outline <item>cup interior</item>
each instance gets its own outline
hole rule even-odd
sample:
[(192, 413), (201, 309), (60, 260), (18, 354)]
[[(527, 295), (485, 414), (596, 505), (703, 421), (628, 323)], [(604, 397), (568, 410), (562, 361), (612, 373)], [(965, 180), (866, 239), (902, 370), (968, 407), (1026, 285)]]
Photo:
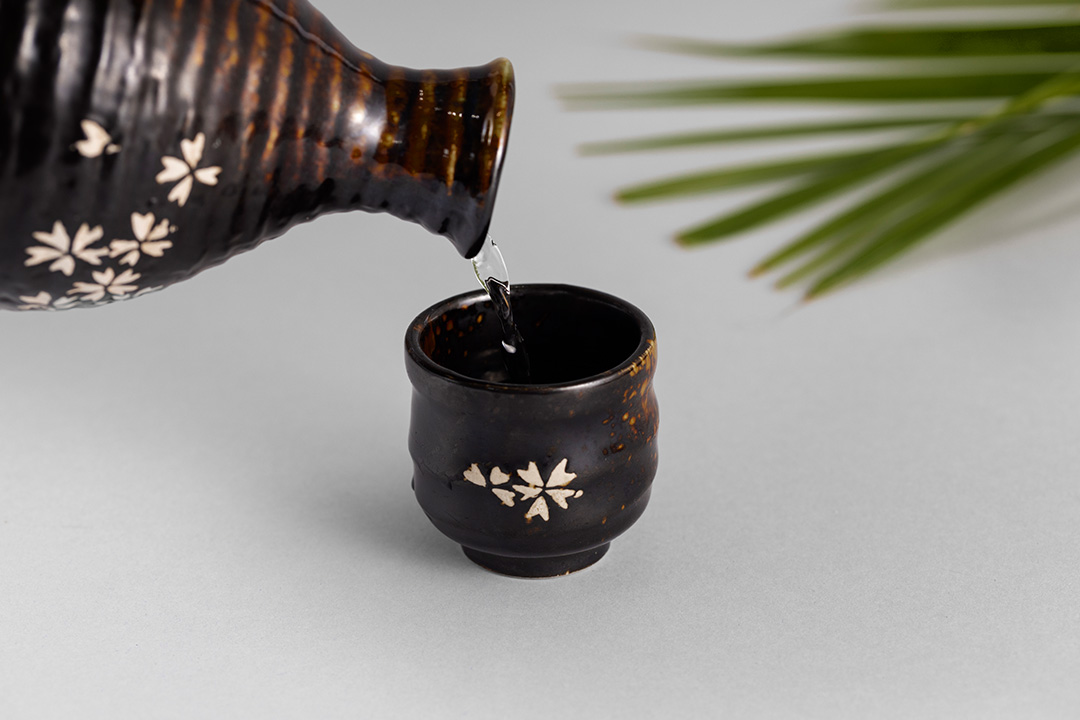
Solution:
[[(615, 371), (638, 355), (644, 342), (644, 328), (648, 321), (638, 309), (611, 296), (582, 288), (547, 285), (521, 285), (513, 288), (511, 301), (515, 320), (524, 339), (531, 366), (530, 386), (573, 383)], [(475, 380), (511, 385), (503, 360), (501, 325), (492, 305), (482, 291), (438, 304), (419, 317), (410, 332), (409, 339), (425, 358), (443, 370)]]

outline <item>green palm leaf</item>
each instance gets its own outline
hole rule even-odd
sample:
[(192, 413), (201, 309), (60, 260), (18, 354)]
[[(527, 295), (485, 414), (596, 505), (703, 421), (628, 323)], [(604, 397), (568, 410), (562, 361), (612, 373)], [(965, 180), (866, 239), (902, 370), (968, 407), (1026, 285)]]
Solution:
[(676, 238), (681, 244), (690, 246), (723, 239), (785, 216), (815, 202), (826, 199), (856, 184), (893, 169), (910, 160), (931, 150), (937, 142), (923, 142), (892, 147), (846, 163), (840, 163), (826, 169), (806, 183), (736, 213), (723, 216), (715, 220), (679, 233)]
[(931, 197), (919, 211), (909, 215), (882, 232), (862, 250), (813, 284), (807, 294), (808, 298), (816, 297), (862, 275), (926, 239), (931, 232), (938, 229), (986, 199), (1080, 148), (1080, 123), (1072, 125), (1071, 131), (1050, 144), (1028, 148), (1023, 147), (985, 175), (974, 175), (948, 192)]
[(809, 252), (823, 249), (816, 257), (784, 276), (778, 283), (783, 287), (805, 277), (850, 248), (860, 238), (864, 231), (879, 224), (881, 219), (889, 219), (904, 211), (911, 203), (929, 192), (936, 192), (965, 177), (973, 170), (973, 156), (982, 161), (987, 153), (953, 153), (945, 153), (927, 168), (896, 182), (883, 192), (873, 195), (820, 225), (800, 238), (784, 246), (767, 257), (752, 269), (751, 275), (759, 275), (778, 268)]
[(955, 138), (951, 146), (934, 155), (932, 161), (918, 171), (896, 181), (879, 193), (874, 194), (822, 224), (800, 238), (782, 247), (767, 257), (750, 271), (755, 276), (778, 268), (807, 253), (825, 248), (818, 256), (781, 278), (777, 286), (785, 287), (815, 271), (848, 250), (874, 228), (888, 227), (894, 220), (912, 212), (913, 206), (926, 198), (931, 198), (976, 176), (995, 171), (996, 165), (1022, 141), (1046, 132), (1056, 132), (1063, 124), (1062, 118), (1049, 116), (1036, 123), (1030, 118), (1013, 118), (1011, 122), (990, 125), (980, 135)]
[(687, 106), (756, 100), (799, 101), (939, 101), (1004, 98), (1023, 93), (1054, 76), (1054, 71), (1040, 72), (1008, 72), (945, 74), (864, 75), (847, 77), (791, 79), (761, 83), (673, 83), (654, 85), (631, 84), (619, 89), (582, 87), (565, 91), (562, 97), (570, 109), (581, 110)]
[(1039, 6), (1076, 5), (1076, 0), (890, 0), (884, 3), (886, 7), (905, 9), (941, 7), (949, 8), (956, 7), (993, 7), (997, 8), (1004, 7)]
[(752, 45), (727, 44), (671, 38), (646, 39), (646, 44), (656, 49), (696, 55), (735, 56), (775, 55), (880, 58), (964, 57), (1009, 56), (1039, 54), (1074, 54), (1078, 52), (1077, 38), (1080, 33), (1080, 23), (1056, 23), (1025, 26), (962, 28), (923, 28), (865, 27), (792, 41)]
[(943, 116), (882, 118), (760, 127), (731, 130), (712, 130), (625, 140), (607, 141), (584, 144), (580, 149), (584, 155), (595, 155), (703, 146), (753, 140), (775, 139), (857, 132), (868, 132), (911, 127), (950, 124), (966, 121), (967, 116), (951, 115)]
[(854, 162), (870, 159), (881, 152), (875, 149), (856, 152), (838, 153), (814, 156), (785, 161), (727, 168), (683, 175), (658, 181), (625, 188), (617, 192), (616, 197), (620, 202), (631, 203), (677, 196), (688, 196), (794, 177), (815, 173), (824, 173), (835, 168), (848, 167)]
[[(684, 197), (766, 182), (784, 183), (766, 199), (679, 232), (675, 238), (685, 246), (720, 241), (873, 182), (884, 181), (883, 186), (758, 262), (751, 275), (781, 270), (778, 288), (808, 281), (807, 298), (816, 297), (857, 280), (923, 242), (967, 212), (1058, 161), (1080, 151), (1080, 24), (1074, 19), (1052, 21), (1035, 14), (1025, 22), (991, 22), (980, 12), (987, 8), (1068, 5), (1080, 11), (1080, 0), (889, 0), (890, 8), (968, 7), (969, 23), (858, 27), (779, 42), (750, 45), (671, 39), (650, 40), (654, 48), (698, 55), (783, 56), (859, 61), (858, 73), (749, 82), (718, 81), (581, 85), (563, 89), (561, 95), (569, 109), (657, 108), (746, 102), (844, 102), (866, 107), (896, 102), (937, 104), (952, 100), (998, 100), (997, 106), (980, 113), (914, 113), (896, 116), (866, 115), (827, 121), (706, 130), (631, 139), (607, 139), (582, 146), (584, 154), (597, 155), (886, 130), (906, 134), (885, 147), (781, 159), (689, 173), (623, 188), (615, 196), (626, 203)], [(1026, 56), (1042, 58), (1039, 68), (1002, 72), (1001, 60)]]

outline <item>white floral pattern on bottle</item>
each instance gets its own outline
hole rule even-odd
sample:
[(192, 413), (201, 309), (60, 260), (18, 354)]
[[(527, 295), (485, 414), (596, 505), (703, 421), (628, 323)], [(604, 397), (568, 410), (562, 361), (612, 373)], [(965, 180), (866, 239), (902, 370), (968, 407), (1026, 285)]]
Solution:
[(68, 291), (68, 295), (81, 295), (80, 300), (92, 302), (97, 302), (105, 299), (108, 294), (110, 300), (115, 299), (125, 299), (129, 295), (137, 291), (139, 287), (134, 283), (142, 276), (129, 268), (118, 276), (111, 267), (99, 272), (92, 272), (94, 283), (78, 282), (74, 283), (74, 287)]
[(77, 299), (70, 297), (62, 297), (58, 298), (54, 301), (50, 293), (43, 291), (34, 296), (20, 296), (19, 300), (25, 303), (17, 308), (20, 310), (58, 310), (67, 309), (78, 303)]
[(146, 294), (157, 292), (165, 288), (162, 286), (155, 286), (153, 287), (145, 287), (140, 289), (132, 294), (124, 296), (118, 296), (114, 299), (122, 300), (120, 299), (128, 299), (140, 297)]
[[(103, 228), (83, 222), (72, 238), (62, 221), (55, 221), (51, 230), (31, 233), (40, 245), (25, 247), (28, 257), (24, 266), (32, 267), (49, 263), (48, 270), (73, 278), (81, 262), (99, 269), (80, 270), (81, 280), (75, 280), (65, 295), (54, 298), (50, 292), (42, 291), (32, 296), (19, 296), (18, 310), (58, 310), (81, 306), (96, 306), (137, 297), (162, 289), (163, 285), (139, 288), (138, 282), (143, 276), (132, 269), (145, 257), (161, 258), (175, 244), (167, 237), (179, 230), (171, 219), (151, 212), (141, 213), (134, 211), (129, 217), (133, 238), (120, 237), (99, 248), (94, 245), (105, 236)], [(180, 139), (180, 157), (164, 156), (162, 160), (163, 169), (155, 177), (157, 184), (176, 183), (167, 194), (167, 200), (181, 207), (185, 205), (197, 183), (209, 186), (217, 186), (222, 167), (200, 167), (207, 141), (205, 134), (200, 132), (193, 139)], [(122, 151), (106, 127), (87, 117), (79, 123), (85, 138), (74, 143), (72, 149), (89, 160)], [(157, 206), (158, 198), (150, 197), (144, 206)], [(90, 281), (85, 280), (85, 271), (90, 270)]]
[[(538, 516), (548, 522), (550, 515), (549, 498), (559, 507), (565, 510), (569, 508), (568, 500), (583, 497), (583, 491), (566, 487), (577, 477), (576, 473), (567, 472), (566, 467), (569, 459), (563, 458), (550, 473), (545, 483), (535, 462), (530, 462), (526, 470), (517, 469), (517, 475), (527, 484), (521, 485), (512, 485), (513, 491), (502, 487), (510, 481), (511, 476), (505, 473), (497, 466), (493, 468), (490, 474), (491, 490), (504, 506), (515, 507), (517, 501), (532, 501), (524, 516), (527, 521)], [(473, 463), (463, 474), (465, 480), (480, 487), (487, 487), (488, 483), (477, 463)], [(514, 491), (521, 496), (516, 498)]]
[(69, 278), (74, 272), (77, 259), (95, 266), (101, 266), (101, 258), (109, 253), (108, 248), (92, 248), (91, 246), (103, 237), (103, 230), (101, 226), (91, 228), (86, 222), (80, 225), (73, 240), (61, 222), (56, 220), (50, 232), (41, 231), (32, 233), (33, 238), (43, 245), (28, 247), (26, 251), (30, 257), (24, 262), (28, 268), (51, 261), (49, 271), (59, 271)]
[(155, 178), (158, 184), (177, 183), (168, 194), (167, 199), (183, 207), (186, 203), (193, 189), (195, 181), (210, 186), (217, 184), (221, 167), (211, 167), (199, 168), (205, 146), (206, 136), (200, 131), (193, 140), (184, 139), (180, 142), (182, 158), (165, 156), (161, 159), (164, 169), (159, 172)]
[(165, 251), (173, 246), (172, 242), (164, 239), (170, 234), (171, 229), (169, 219), (162, 219), (156, 226), (154, 213), (141, 214), (132, 212), (131, 217), (132, 232), (135, 236), (135, 240), (121, 239), (113, 239), (110, 244), (110, 258), (120, 257), (119, 264), (134, 266), (142, 255), (161, 258)]
[(120, 152), (120, 146), (114, 143), (109, 133), (98, 123), (89, 119), (83, 119), (80, 124), (86, 139), (75, 142), (73, 147), (79, 154), (91, 159), (99, 157), (103, 154), (114, 154)]

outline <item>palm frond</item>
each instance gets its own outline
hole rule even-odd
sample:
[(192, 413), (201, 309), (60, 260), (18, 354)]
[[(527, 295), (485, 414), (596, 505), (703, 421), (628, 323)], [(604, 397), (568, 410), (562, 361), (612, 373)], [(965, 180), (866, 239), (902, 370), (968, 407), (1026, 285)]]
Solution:
[(581, 152), (586, 155), (596, 155), (704, 146), (744, 141), (774, 139), (876, 131), (919, 126), (948, 125), (967, 120), (970, 116), (952, 115), (939, 115), (922, 117), (897, 117), (862, 119), (847, 121), (826, 122), (746, 128), (731, 130), (711, 130), (624, 140), (603, 141), (581, 145)]
[(630, 203), (693, 195), (758, 184), (776, 180), (828, 172), (835, 168), (845, 167), (879, 154), (879, 149), (827, 154), (799, 158), (792, 160), (733, 167), (688, 174), (625, 188), (617, 192), (616, 199), (622, 202)]
[(646, 85), (631, 83), (621, 87), (606, 86), (599, 88), (586, 86), (567, 90), (562, 96), (569, 109), (582, 110), (668, 107), (752, 101), (824, 101), (847, 102), (884, 101), (940, 101), (979, 99), (1000, 99), (1023, 93), (1053, 77), (1055, 71), (1040, 72), (1001, 72), (948, 74), (912, 73), (893, 75), (881, 74), (818, 78), (793, 78), (776, 81), (751, 83), (675, 82)]
[(661, 37), (644, 39), (644, 44), (654, 49), (693, 55), (716, 56), (807, 56), (869, 58), (937, 58), (1010, 56), (1042, 54), (1076, 54), (1080, 22), (1059, 22), (1034, 24), (1029, 26), (998, 26), (947, 28), (894, 27), (861, 27), (784, 42), (744, 45)]
[(932, 150), (937, 141), (922, 141), (917, 143), (895, 146), (878, 152), (862, 160), (839, 164), (813, 177), (804, 184), (738, 212), (722, 216), (717, 219), (679, 233), (675, 239), (683, 245), (691, 246), (723, 239), (787, 215), (815, 202), (826, 199), (861, 182), (898, 167), (910, 160)]
[[(888, 130), (904, 134), (885, 146), (717, 168), (638, 184), (618, 191), (615, 198), (626, 203), (679, 198), (760, 183), (784, 183), (766, 199), (676, 233), (679, 244), (696, 245), (722, 240), (874, 182), (883, 184), (817, 227), (779, 248), (752, 268), (751, 275), (781, 271), (778, 287), (807, 282), (806, 298), (817, 297), (865, 276), (926, 240), (969, 211), (1080, 149), (1080, 24), (1075, 17), (1049, 20), (1034, 9), (1035, 5), (1070, 6), (1080, 12), (1080, 0), (886, 0), (889, 8), (965, 7), (968, 20), (961, 23), (860, 26), (788, 40), (751, 45), (666, 38), (648, 39), (650, 47), (692, 55), (790, 57), (857, 63), (857, 72), (749, 82), (716, 81), (596, 84), (567, 87), (560, 93), (567, 108), (582, 110), (652, 108), (774, 101), (851, 104), (864, 109), (858, 116), (826, 121), (715, 129), (638, 138), (609, 139), (584, 145), (581, 152), (590, 155), (692, 148), (736, 142), (772, 140)], [(989, 110), (942, 113), (938, 107), (943, 100), (996, 100)], [(886, 108), (898, 102), (932, 105), (936, 112), (889, 115), (865, 113), (865, 108)], [(1008, 23), (980, 14), (988, 8), (1031, 8), (1032, 18)], [(1016, 63), (1023, 57), (1041, 58), (1037, 67)], [(1002, 60), (1018, 64), (1002, 71)]]
[(1080, 123), (1073, 123), (1064, 136), (1051, 143), (1031, 148), (1031, 142), (1021, 146), (1006, 159), (984, 175), (974, 174), (949, 191), (929, 198), (922, 208), (883, 230), (859, 252), (816, 281), (807, 293), (808, 298), (816, 297), (862, 275), (926, 239), (928, 235), (983, 201), (1080, 148)]
[(940, 7), (947, 8), (968, 8), (973, 7), (988, 8), (1043, 6), (1067, 6), (1076, 4), (1075, 0), (887, 0), (884, 4), (888, 8), (907, 9), (920, 9)]

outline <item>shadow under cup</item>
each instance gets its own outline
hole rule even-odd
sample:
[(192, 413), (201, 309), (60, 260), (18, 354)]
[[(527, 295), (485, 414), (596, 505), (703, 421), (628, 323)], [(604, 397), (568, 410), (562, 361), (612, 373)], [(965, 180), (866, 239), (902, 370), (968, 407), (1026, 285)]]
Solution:
[(656, 434), (660, 417), (652, 384), (656, 366), (656, 340), (653, 325), (639, 309), (616, 297), (590, 289), (561, 285), (515, 285), (512, 308), (532, 365), (529, 384), (509, 383), (503, 363), (499, 320), (484, 291), (461, 295), (434, 305), (415, 319), (406, 335), (406, 364), (413, 391), (409, 447), (414, 463), (413, 487), (421, 507), (439, 530), (463, 546), (466, 556), (484, 567), (509, 575), (539, 577), (566, 574), (593, 564), (607, 551), (610, 541), (630, 527), (644, 511), (658, 463)]

